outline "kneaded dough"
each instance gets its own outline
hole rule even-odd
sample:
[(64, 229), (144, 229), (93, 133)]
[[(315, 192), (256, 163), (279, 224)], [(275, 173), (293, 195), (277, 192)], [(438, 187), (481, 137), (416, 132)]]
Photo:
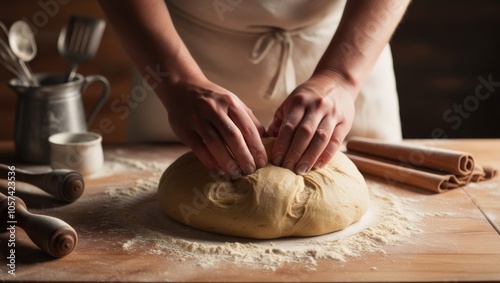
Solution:
[[(233, 236), (264, 239), (292, 236), (312, 236), (325, 234), (343, 229), (361, 218), (368, 208), (369, 196), (365, 180), (356, 167), (344, 154), (338, 152), (326, 166), (303, 175), (298, 175), (287, 169), (269, 164), (253, 173), (234, 180), (222, 180), (205, 168), (192, 152), (188, 152), (171, 164), (161, 177), (158, 190), (158, 199), (161, 207), (168, 216), (176, 221), (204, 231)], [(269, 155), (274, 139), (268, 138), (263, 140)]]

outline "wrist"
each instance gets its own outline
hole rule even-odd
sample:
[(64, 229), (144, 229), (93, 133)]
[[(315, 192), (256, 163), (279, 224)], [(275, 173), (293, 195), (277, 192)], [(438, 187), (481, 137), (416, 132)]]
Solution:
[(166, 67), (167, 71), (165, 73), (165, 79), (159, 85), (157, 89), (157, 95), (161, 98), (168, 96), (175, 95), (179, 92), (174, 90), (184, 88), (190, 85), (198, 85), (202, 84), (208, 80), (200, 70), (181, 70), (178, 68), (175, 70), (170, 70)]
[(353, 78), (335, 70), (327, 69), (317, 69), (313, 74), (310, 79), (320, 85), (331, 90), (335, 89), (340, 90), (344, 93), (346, 92), (352, 95), (353, 98), (356, 98), (360, 88), (360, 84), (355, 80)]
[(201, 70), (198, 66), (194, 61), (190, 63), (181, 60), (177, 63), (164, 64), (167, 71), (168, 75), (165, 81), (166, 87), (174, 87), (180, 84), (185, 84), (191, 82), (195, 84), (198, 82), (206, 81), (207, 79)]

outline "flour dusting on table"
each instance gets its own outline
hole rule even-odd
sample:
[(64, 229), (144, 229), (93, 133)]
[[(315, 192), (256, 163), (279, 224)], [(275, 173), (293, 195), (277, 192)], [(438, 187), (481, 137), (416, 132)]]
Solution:
[(218, 235), (196, 230), (174, 222), (164, 215), (156, 199), (156, 192), (161, 171), (165, 168), (163, 164), (133, 161), (122, 158), (116, 161), (132, 165), (138, 169), (156, 172), (151, 178), (136, 180), (135, 184), (129, 186), (111, 187), (106, 191), (106, 197), (101, 199), (107, 209), (108, 217), (120, 223), (132, 237), (121, 244), (122, 248), (132, 254), (155, 254), (170, 257), (173, 253), (181, 261), (195, 262), (198, 266), (206, 268), (226, 263), (241, 264), (257, 268), (276, 269), (286, 263), (305, 265), (313, 270), (319, 260), (326, 259), (344, 262), (350, 257), (357, 257), (365, 253), (385, 253), (384, 248), (390, 245), (402, 244), (420, 232), (417, 224), (422, 216), (409, 205), (419, 201), (418, 199), (399, 197), (391, 194), (384, 190), (382, 185), (369, 183), (371, 199), (370, 209), (360, 221), (341, 231), (317, 237), (276, 239), (272, 240), (255, 240)]

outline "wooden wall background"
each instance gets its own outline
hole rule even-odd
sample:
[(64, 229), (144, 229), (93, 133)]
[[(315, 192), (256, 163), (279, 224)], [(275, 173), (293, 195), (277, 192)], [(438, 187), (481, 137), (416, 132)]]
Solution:
[[(500, 86), (492, 88), (491, 95), (485, 100), (476, 99), (475, 90), (481, 83), (478, 77), (491, 78), (500, 85), (500, 1), (496, 0), (438, 0), (434, 1), (414, 0), (404, 20), (392, 40), (395, 68), (397, 78), (404, 138), (430, 138), (436, 130), (450, 138), (500, 138)], [(65, 25), (70, 15), (75, 13), (105, 18), (96, 1), (72, 0), (17, 0), (0, 2), (0, 20), (10, 26), (15, 20), (22, 19), (28, 20), (37, 28), (36, 35), (39, 53), (31, 65), (35, 72), (63, 72), (69, 65), (57, 52), (57, 40), (61, 27)], [(124, 140), (125, 132), (125, 122), (112, 112), (110, 103), (129, 93), (131, 74), (131, 64), (111, 27), (107, 26), (98, 55), (91, 61), (81, 65), (78, 72), (85, 75), (100, 74), (108, 78), (112, 86), (111, 96), (90, 128), (99, 129), (97, 122), (105, 118), (110, 119), (115, 130), (104, 134), (104, 142), (120, 142)], [(13, 140), (13, 132), (15, 109), (15, 95), (6, 85), (11, 76), (9, 72), (0, 67), (0, 140)], [(89, 89), (84, 98), (87, 110), (95, 101), (100, 90), (95, 87)], [(461, 113), (456, 112), (460, 104), (463, 109)]]

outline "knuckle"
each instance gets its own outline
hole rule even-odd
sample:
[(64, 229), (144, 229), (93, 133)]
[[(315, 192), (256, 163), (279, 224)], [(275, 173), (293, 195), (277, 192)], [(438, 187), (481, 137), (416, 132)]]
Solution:
[(292, 98), (292, 103), (295, 104), (302, 104), (306, 102), (307, 100), (307, 96), (302, 92), (297, 92)]
[(277, 123), (273, 123), (269, 126), (269, 130), (272, 132), (277, 133), (280, 129), (280, 125)]
[(282, 120), (284, 118), (282, 110), (282, 106), (280, 106), (274, 113), (274, 119), (278, 119)]
[(327, 142), (331, 139), (330, 134), (327, 130), (323, 129), (317, 129), (317, 130), (314, 135), (314, 138), (318, 140), (318, 141), (323, 143)]
[(295, 130), (295, 126), (292, 122), (288, 121), (286, 121), (282, 123), (281, 127), (281, 131), (289, 132), (293, 132)]
[(203, 113), (207, 111), (210, 112), (216, 112), (217, 107), (218, 109), (218, 104), (212, 99), (205, 97), (201, 97), (195, 101), (195, 107), (201, 110), (202, 111), (199, 111)]
[(299, 126), (298, 131), (297, 129), (298, 134), (302, 136), (306, 136), (308, 137), (313, 136), (314, 132), (314, 130), (311, 126), (306, 124), (307, 125), (303, 125)]
[(317, 108), (324, 109), (329, 109), (333, 108), (333, 106), (331, 100), (326, 97), (321, 97), (316, 100), (316, 104)]
[(225, 107), (235, 107), (237, 104), (237, 100), (234, 99), (234, 97), (228, 94), (224, 93), (221, 93), (223, 94), (217, 96), (215, 100), (216, 101), (218, 105)]
[(333, 136), (330, 138), (330, 142), (331, 144), (333, 149), (335, 149), (339, 148), (342, 144), (343, 143), (343, 139), (337, 136)]
[(221, 108), (226, 109), (232, 107), (230, 106), (234, 106), (234, 103), (233, 103), (225, 98), (226, 97), (218, 97), (218, 98), (214, 100), (216, 105)]
[(235, 103), (232, 101), (230, 96), (209, 91), (207, 91), (198, 95), (195, 101), (196, 106), (202, 109), (207, 110), (214, 112), (218, 111), (218, 109), (227, 109), (231, 105)]
[(237, 127), (233, 126), (229, 126), (225, 128), (224, 133), (225, 137), (226, 137), (233, 140), (239, 138), (240, 136), (240, 132)]

